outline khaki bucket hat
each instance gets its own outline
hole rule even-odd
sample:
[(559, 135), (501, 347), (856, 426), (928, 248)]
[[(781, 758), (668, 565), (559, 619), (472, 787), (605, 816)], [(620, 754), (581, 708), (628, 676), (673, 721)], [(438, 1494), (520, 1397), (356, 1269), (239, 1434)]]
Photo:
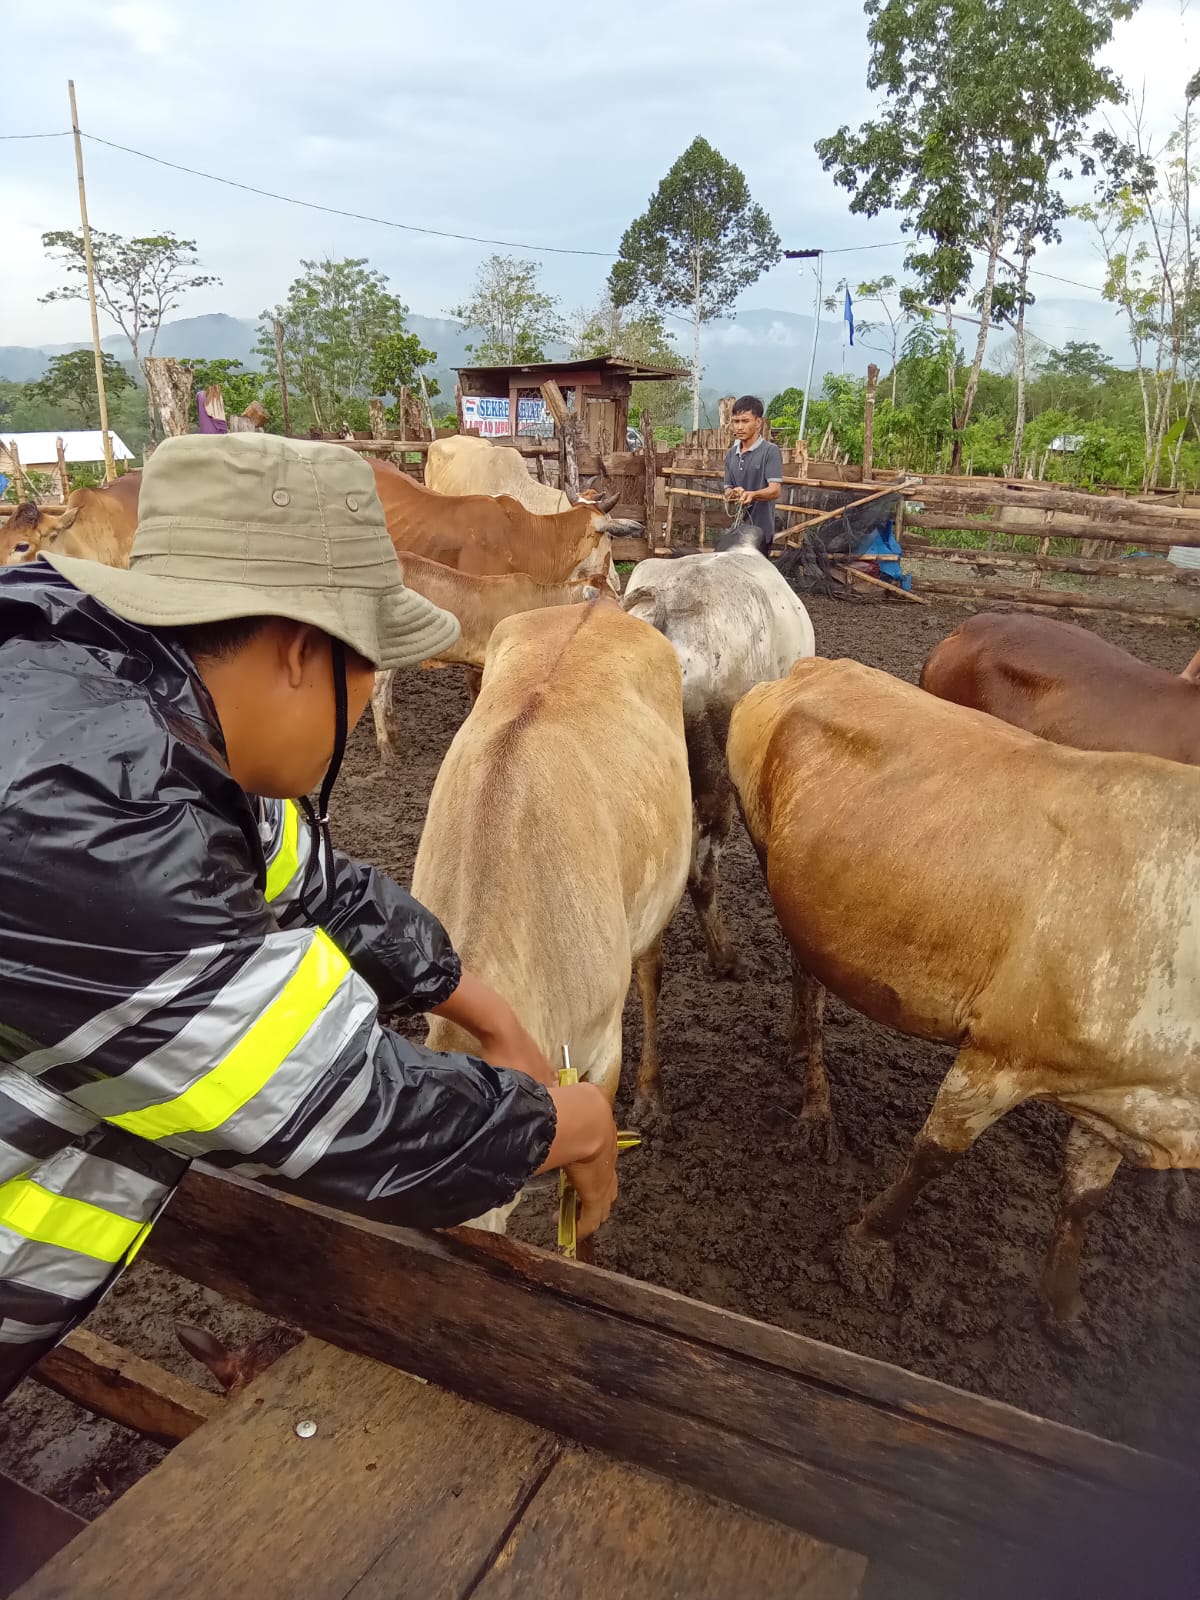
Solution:
[(139, 516), (128, 571), (57, 554), (46, 557), (64, 577), (130, 622), (163, 629), (256, 616), (277, 616), (308, 623), (344, 642), (381, 670), (411, 665), (447, 649), (460, 634), (458, 619), (406, 587), (390, 539), (370, 466), (354, 451), (339, 444), (292, 440), (270, 435), (240, 433), (222, 436), (186, 436), (164, 440), (145, 467), (139, 499)]

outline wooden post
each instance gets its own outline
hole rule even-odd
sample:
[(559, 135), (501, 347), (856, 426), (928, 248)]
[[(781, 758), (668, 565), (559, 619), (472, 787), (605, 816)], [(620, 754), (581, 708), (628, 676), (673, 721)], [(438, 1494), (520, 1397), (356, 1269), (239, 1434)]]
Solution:
[(561, 487), (573, 501), (578, 496), (579, 482), (576, 429), (578, 419), (571, 416), (559, 385), (552, 378), (541, 385), (541, 395), (554, 421), (560, 440)]
[(654, 438), (653, 420), (649, 412), (643, 408), (641, 419), (644, 457), (644, 514), (645, 534), (652, 550), (654, 544), (653, 533), (653, 525), (655, 509), (656, 457)]
[(70, 483), (65, 454), (64, 441), (60, 435), (56, 439), (56, 448), (58, 472), (59, 476), (61, 497), (65, 504), (70, 492)]
[(147, 357), (143, 364), (149, 400), (160, 416), (166, 437), (179, 437), (188, 432), (193, 373), (171, 357)]
[(284, 431), (285, 436), (291, 436), (290, 412), (284, 349), (284, 327), (282, 321), (277, 318), (273, 320), (273, 329), (280, 389)]
[(386, 431), (386, 422), (382, 400), (373, 396), (368, 401), (368, 410), (371, 432), (373, 439), (381, 439), (385, 437)]
[(735, 396), (726, 396), (718, 399), (718, 413), (721, 447), (727, 450), (733, 441), (731, 421)]
[(457, 381), (455, 389), (455, 405), (459, 432), (465, 431), (464, 420), (463, 395), (461, 383)]
[(700, 507), (699, 516), (699, 550), (704, 551), (706, 544), (706, 507), (703, 502)]
[(436, 431), (428, 389), (423, 370), (418, 375), (425, 415), (431, 441), (435, 439)]
[(808, 479), (809, 457), (807, 439), (799, 438), (795, 454), (797, 469), (797, 476), (802, 479)]
[(872, 480), (873, 444), (876, 392), (880, 371), (878, 364), (871, 363), (868, 367), (864, 414), (863, 482), (868, 483)]
[(87, 208), (81, 141), (73, 79), (68, 83), (72, 127), (76, 161), (82, 234), (83, 240), (99, 410), (103, 444), (106, 482), (114, 482), (116, 475), (115, 464), (110, 434), (95, 290), (94, 265)]
[(12, 465), (14, 485), (18, 502), (24, 498), (25, 484), (23, 469), (20, 460), (18, 447), (15, 439), (9, 439), (9, 453)]

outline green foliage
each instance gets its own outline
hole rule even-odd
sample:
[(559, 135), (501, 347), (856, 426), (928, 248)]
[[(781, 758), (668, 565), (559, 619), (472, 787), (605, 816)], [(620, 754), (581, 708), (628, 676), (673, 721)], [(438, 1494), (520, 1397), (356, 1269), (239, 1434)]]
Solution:
[[(97, 303), (126, 335), (139, 367), (145, 356), (153, 354), (158, 332), (167, 314), (176, 309), (186, 291), (219, 283), (219, 278), (192, 270), (197, 266), (196, 243), (165, 232), (156, 235), (131, 238), (92, 229), (91, 239)], [(68, 276), (66, 283), (42, 297), (42, 303), (87, 299), (86, 266), (82, 234), (68, 229), (42, 234), (42, 245)], [(150, 339), (143, 351), (143, 335), (149, 331)]]
[(24, 487), (19, 497), (15, 478), (11, 478), (3, 496), (4, 501), (11, 503), (30, 499), (39, 500), (57, 499), (58, 481), (57, 474), (49, 474), (37, 471), (23, 470)]
[[(100, 427), (100, 411), (96, 380), (94, 351), (90, 348), (82, 348), (52, 357), (42, 378), (26, 386), (27, 397), (69, 407), (76, 415), (76, 426), (92, 429)], [(106, 397), (110, 401), (127, 389), (134, 387), (132, 378), (114, 357), (106, 353), (101, 356)]]
[[(576, 312), (569, 336), (569, 348), (573, 359), (611, 354), (655, 366), (678, 368), (687, 365), (667, 333), (661, 313), (647, 308), (634, 314), (613, 304), (612, 299), (605, 295), (592, 309)], [(646, 409), (659, 423), (668, 424), (676, 420), (687, 402), (688, 386), (682, 381), (667, 380), (658, 382), (633, 384), (631, 398), (631, 416), (638, 419)]]
[[(371, 393), (378, 396), (393, 395), (393, 411), (398, 410), (401, 389), (417, 390), (421, 370), (437, 360), (436, 352), (426, 349), (415, 333), (394, 332), (378, 339), (372, 349), (368, 380)], [(426, 387), (431, 398), (440, 392), (436, 379), (427, 378)]]
[[(983, 285), (977, 297), (981, 327), (955, 425), (960, 433), (970, 417), (992, 317), (1012, 318), (1027, 301), (1028, 262), (1038, 241), (1054, 241), (1065, 206), (1060, 187), (1079, 166), (1089, 170), (1092, 158), (1084, 148), (1086, 121), (1098, 106), (1120, 99), (1119, 81), (1097, 58), (1112, 36), (1114, 21), (1130, 17), (1140, 0), (865, 0), (871, 57), (867, 85), (885, 98), (880, 116), (852, 131), (847, 125), (815, 144), (824, 168), (851, 194), (850, 211), (872, 217), (890, 208), (903, 214), (902, 227), (916, 236), (905, 260), (926, 299), (948, 307), (969, 295), (976, 249), (987, 256)], [(1015, 282), (995, 281), (1008, 250), (1019, 256)]]
[(227, 417), (242, 414), (253, 401), (261, 401), (261, 392), (264, 386), (264, 375), (257, 371), (245, 369), (239, 360), (230, 358), (194, 359), (183, 359), (180, 364), (193, 373), (193, 393), (201, 389), (208, 390), (217, 384), (221, 388)]
[[(293, 431), (306, 427), (305, 414), (321, 433), (368, 426), (364, 391), (375, 346), (390, 335), (403, 334), (407, 307), (389, 291), (385, 275), (367, 266), (365, 257), (301, 262), (302, 274), (291, 284), (286, 302), (261, 313), (257, 351), (268, 374), (276, 365), (273, 320), (281, 320), (284, 328), (284, 351), (289, 381), (308, 404), (293, 415)], [(268, 394), (276, 388), (269, 382)]]
[(478, 365), (506, 365), (546, 360), (545, 345), (562, 337), (565, 330), (560, 317), (558, 300), (540, 290), (540, 263), (494, 254), (480, 267), (469, 300), (451, 310), (452, 315), (483, 334), (482, 340), (465, 348)]
[(625, 230), (607, 288), (614, 307), (623, 308), (637, 302), (654, 309), (687, 312), (693, 323), (694, 350), (692, 364), (693, 428), (699, 425), (699, 342), (701, 325), (720, 315), (732, 315), (737, 296), (780, 258), (780, 240), (765, 210), (753, 201), (743, 172), (698, 135), (661, 181), (644, 212)]

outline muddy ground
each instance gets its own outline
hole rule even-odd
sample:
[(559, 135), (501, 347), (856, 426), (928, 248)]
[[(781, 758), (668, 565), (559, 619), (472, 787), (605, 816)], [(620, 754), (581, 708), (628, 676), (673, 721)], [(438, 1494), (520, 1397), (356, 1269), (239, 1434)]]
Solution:
[[(1043, 1106), (1025, 1106), (1005, 1119), (916, 1207), (900, 1243), (895, 1295), (884, 1309), (845, 1290), (833, 1269), (835, 1243), (863, 1201), (896, 1174), (951, 1059), (950, 1051), (898, 1037), (831, 1002), (826, 1053), (844, 1154), (831, 1168), (798, 1155), (794, 1142), (801, 1088), (787, 1067), (788, 962), (754, 857), (739, 823), (725, 859), (724, 897), (729, 923), (750, 967), (744, 984), (715, 984), (707, 975), (696, 921), (686, 902), (669, 930), (660, 1021), (670, 1124), (650, 1143), (623, 1158), (621, 1205), (596, 1247), (600, 1264), (1159, 1453), (1195, 1454), (1200, 1409), (1200, 1221), (1180, 1219), (1168, 1205), (1169, 1180), (1121, 1169), (1087, 1242), (1084, 1288), (1090, 1305), (1078, 1350), (1066, 1351), (1045, 1337), (1036, 1314), (1035, 1281), (1051, 1223), (1064, 1118)], [(357, 731), (335, 805), (340, 843), (408, 880), (433, 776), (468, 703), (458, 671), (417, 671), (397, 683), (404, 750), (392, 773), (380, 772), (368, 731)], [(0, 1414), (0, 1466), (90, 1516), (158, 1458), (156, 1449), (27, 1383)], [(194, 1378), (205, 1377), (174, 1343), (170, 1319), (185, 1314), (234, 1339), (260, 1329), (260, 1320), (154, 1268), (137, 1267), (92, 1318), (91, 1327)], [(815, 599), (811, 605), (821, 654), (848, 655), (914, 680), (926, 652), (965, 615), (958, 606), (858, 605)], [(1103, 623), (1097, 631), (1147, 660), (1177, 671), (1196, 648), (1191, 630)], [(514, 1218), (513, 1233), (549, 1247), (554, 1230), (548, 1209), (528, 1203)], [(627, 1009), (626, 1078), (618, 1108), (626, 1121), (641, 1035), (637, 1003)]]

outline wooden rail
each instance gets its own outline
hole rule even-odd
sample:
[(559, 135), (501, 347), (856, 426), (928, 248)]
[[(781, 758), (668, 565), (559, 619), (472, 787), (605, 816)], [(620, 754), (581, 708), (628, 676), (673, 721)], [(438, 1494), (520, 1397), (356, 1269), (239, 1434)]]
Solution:
[(972, 1597), (1184, 1593), (1188, 1564), (1200, 1557), (1200, 1479), (1185, 1468), (648, 1285), (491, 1236), (467, 1231), (433, 1234), (384, 1227), (196, 1167), (187, 1175), (145, 1248), (161, 1264), (347, 1349), (401, 1367), (458, 1393), (703, 1490), (829, 1542), (871, 1556)]

